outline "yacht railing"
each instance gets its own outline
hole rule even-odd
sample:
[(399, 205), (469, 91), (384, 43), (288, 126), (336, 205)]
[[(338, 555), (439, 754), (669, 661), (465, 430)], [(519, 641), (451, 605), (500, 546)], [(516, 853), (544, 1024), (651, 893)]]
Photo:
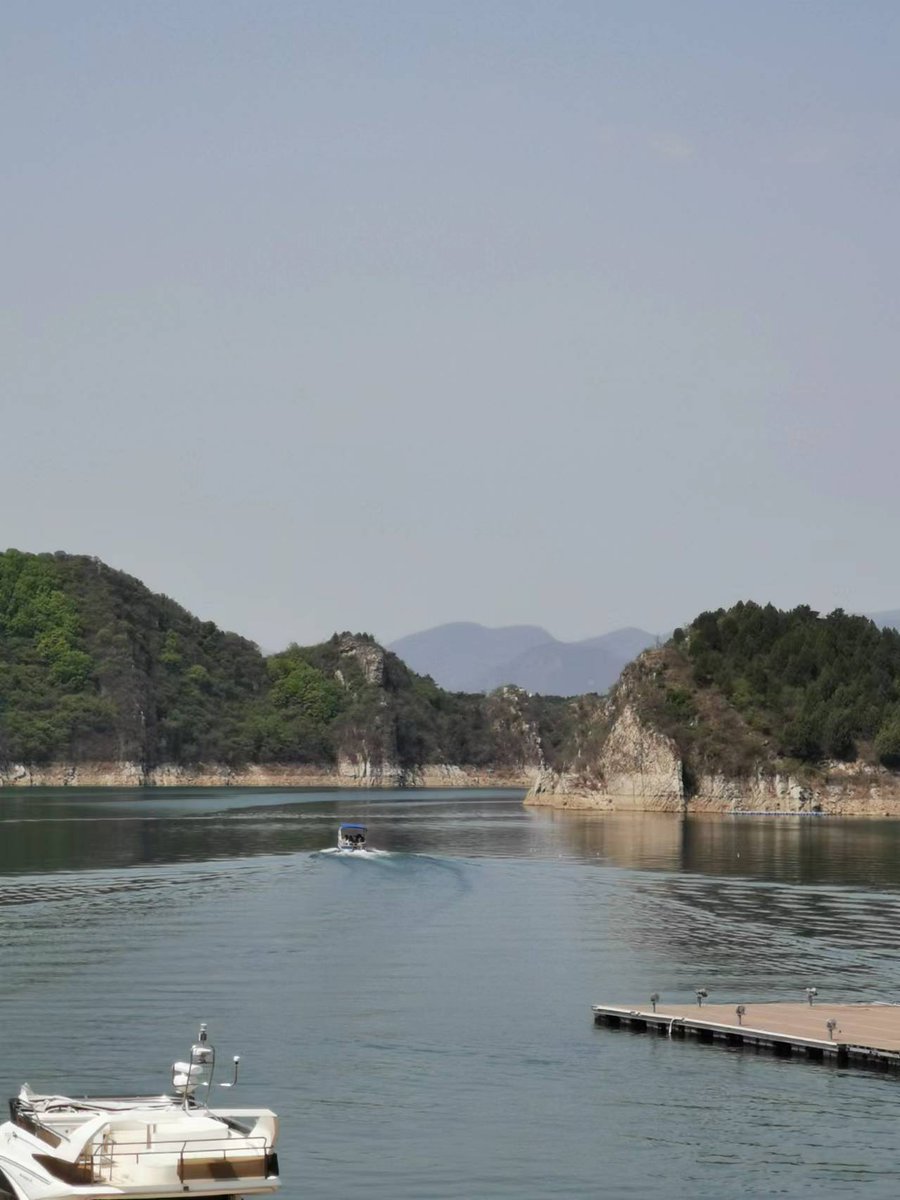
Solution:
[(263, 1136), (242, 1138), (242, 1146), (224, 1144), (224, 1139), (208, 1139), (201, 1147), (182, 1139), (153, 1139), (151, 1146), (145, 1140), (108, 1142), (79, 1157), (78, 1166), (91, 1173), (95, 1182), (111, 1182), (117, 1168), (133, 1161), (136, 1166), (158, 1164), (164, 1157), (176, 1162), (179, 1180), (206, 1178), (265, 1178), (276, 1172), (269, 1169), (274, 1159), (269, 1140)]

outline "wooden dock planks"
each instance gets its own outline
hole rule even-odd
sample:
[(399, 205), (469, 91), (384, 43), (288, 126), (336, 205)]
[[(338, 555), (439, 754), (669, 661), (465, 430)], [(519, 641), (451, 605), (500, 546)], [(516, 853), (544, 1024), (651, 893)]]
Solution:
[(832, 1059), (840, 1064), (851, 1062), (900, 1069), (900, 1004), (873, 1003), (833, 1004), (817, 1000), (814, 1004), (785, 1002), (743, 1003), (740, 1016), (735, 1004), (671, 1005), (658, 1002), (655, 1008), (639, 1009), (613, 1005), (593, 1005), (595, 1024), (654, 1031), (676, 1037), (692, 1036), (705, 1041), (721, 1041), (733, 1046), (746, 1045), (769, 1049), (780, 1055), (798, 1054), (813, 1059)]

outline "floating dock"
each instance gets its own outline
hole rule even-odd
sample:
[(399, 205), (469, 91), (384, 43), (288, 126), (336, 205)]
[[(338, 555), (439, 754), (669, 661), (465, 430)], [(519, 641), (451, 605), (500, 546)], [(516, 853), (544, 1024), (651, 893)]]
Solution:
[(718, 1042), (734, 1048), (743, 1046), (768, 1050), (781, 1057), (799, 1057), (817, 1061), (830, 1060), (839, 1065), (868, 1065), (884, 1070), (900, 1070), (900, 1004), (886, 1003), (831, 1004), (821, 1001), (810, 1003), (775, 1002), (769, 1003), (668, 1005), (658, 1000), (647, 1009), (607, 1005), (593, 1005), (594, 1024), (680, 1038), (691, 1037), (706, 1042)]

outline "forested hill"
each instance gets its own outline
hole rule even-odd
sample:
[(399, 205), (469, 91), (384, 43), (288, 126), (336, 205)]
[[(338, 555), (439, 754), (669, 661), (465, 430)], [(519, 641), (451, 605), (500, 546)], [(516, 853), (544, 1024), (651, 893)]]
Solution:
[(900, 632), (879, 628), (873, 621), (838, 610), (824, 617), (804, 605), (789, 611), (743, 602), (730, 609), (702, 613), (686, 628), (677, 630), (663, 652), (651, 654), (653, 669), (639, 672), (644, 682), (638, 690), (644, 713), (676, 740), (689, 771), (718, 770), (736, 776), (778, 758), (812, 765), (827, 759), (900, 766)]
[(564, 702), (530, 697), (511, 688), (487, 697), (444, 692), (428, 678), (419, 676), (365, 635), (338, 634), (321, 646), (297, 647), (265, 658), (254, 643), (196, 618), (169, 598), (151, 593), (141, 582), (88, 556), (36, 555), (11, 550), (0, 554), (0, 763), (100, 762), (169, 763), (307, 763), (328, 766), (343, 756), (408, 767), (434, 762), (499, 766), (534, 761), (563, 740)]
[[(595, 696), (567, 701), (506, 687), (488, 695), (444, 691), (365, 635), (337, 634), (321, 646), (295, 647), (265, 658), (254, 643), (198, 619), (169, 598), (151, 593), (141, 582), (86, 556), (34, 555), (11, 550), (0, 554), (0, 765), (49, 763), (226, 764), (308, 764), (328, 768), (343, 760), (408, 770), (431, 764), (460, 764), (492, 769), (572, 765), (603, 737), (603, 706)], [(727, 611), (706, 612), (627, 670), (623, 684), (645, 718), (675, 740), (683, 759), (686, 779), (712, 770), (735, 777), (780, 762), (860, 761), (900, 768), (900, 632), (839, 611), (822, 617), (805, 606), (788, 612), (744, 602)]]

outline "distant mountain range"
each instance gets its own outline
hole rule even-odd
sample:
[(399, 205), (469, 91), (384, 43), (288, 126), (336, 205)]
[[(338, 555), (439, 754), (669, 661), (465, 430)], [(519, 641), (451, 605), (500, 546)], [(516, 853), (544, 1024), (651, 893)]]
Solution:
[(514, 684), (536, 694), (570, 696), (609, 690), (624, 666), (645, 649), (655, 644), (658, 637), (638, 628), (626, 628), (577, 642), (560, 642), (542, 627), (527, 625), (490, 628), (471, 622), (449, 623), (397, 639), (389, 648), (417, 673), (430, 675), (439, 686), (448, 690), (470, 692), (488, 691), (504, 684)]
[[(573, 696), (591, 692), (606, 692), (616, 681), (625, 665), (646, 649), (667, 638), (668, 633), (661, 637), (631, 626), (577, 642), (562, 642), (538, 625), (517, 625), (492, 628), (473, 622), (452, 622), (399, 638), (388, 647), (415, 672), (431, 676), (439, 686), (451, 691), (472, 692), (489, 691), (504, 684), (513, 684), (542, 695)], [(864, 614), (881, 627), (900, 628), (900, 609)]]

